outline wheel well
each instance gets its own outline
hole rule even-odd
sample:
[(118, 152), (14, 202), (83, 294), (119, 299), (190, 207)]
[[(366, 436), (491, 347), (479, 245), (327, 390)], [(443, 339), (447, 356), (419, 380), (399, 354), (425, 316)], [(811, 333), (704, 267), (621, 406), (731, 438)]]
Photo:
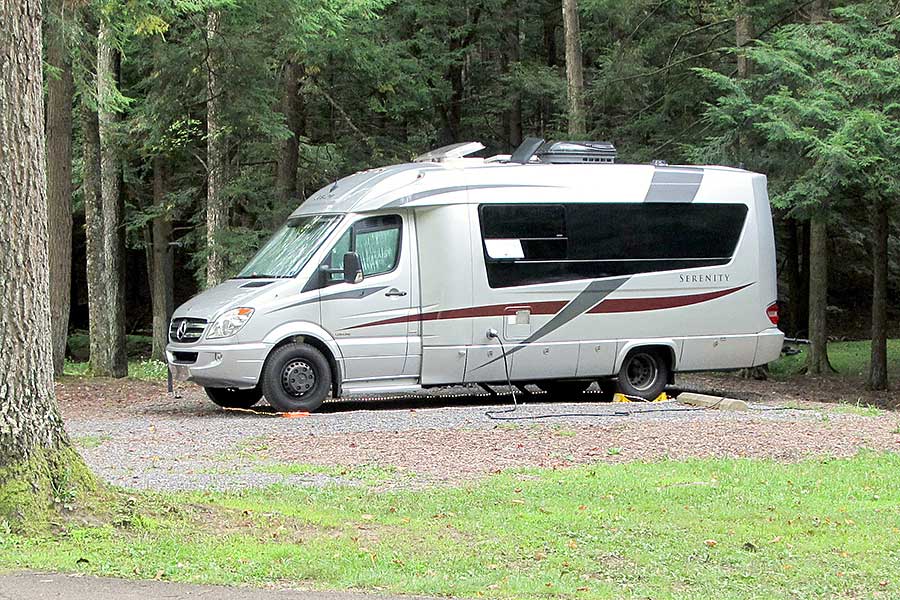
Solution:
[(303, 335), (294, 335), (286, 338), (278, 342), (272, 349), (269, 354), (276, 349), (282, 346), (292, 343), (304, 343), (317, 349), (324, 355), (329, 364), (332, 375), (332, 393), (335, 398), (340, 397), (342, 375), (339, 364), (331, 351), (323, 341), (315, 337)]
[(641, 350), (646, 351), (651, 350), (662, 356), (666, 363), (668, 370), (668, 384), (674, 384), (675, 354), (674, 349), (670, 346), (659, 344), (651, 344), (638, 346), (631, 348), (623, 359), (623, 364), (634, 353)]

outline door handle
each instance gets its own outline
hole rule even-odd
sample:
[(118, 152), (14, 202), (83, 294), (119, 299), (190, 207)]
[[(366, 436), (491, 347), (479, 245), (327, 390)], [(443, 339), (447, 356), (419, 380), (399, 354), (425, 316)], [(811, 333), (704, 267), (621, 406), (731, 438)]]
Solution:
[(407, 295), (407, 293), (408, 292), (399, 290), (396, 288), (392, 288), (387, 293), (386, 291), (385, 296), (397, 296), (401, 297)]

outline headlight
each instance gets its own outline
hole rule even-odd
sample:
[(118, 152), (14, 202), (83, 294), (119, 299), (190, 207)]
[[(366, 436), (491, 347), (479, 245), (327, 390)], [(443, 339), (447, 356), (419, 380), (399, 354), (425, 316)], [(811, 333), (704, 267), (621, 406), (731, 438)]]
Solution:
[(208, 330), (206, 337), (210, 339), (229, 337), (237, 333), (248, 322), (254, 311), (252, 308), (241, 307), (225, 312), (215, 320)]

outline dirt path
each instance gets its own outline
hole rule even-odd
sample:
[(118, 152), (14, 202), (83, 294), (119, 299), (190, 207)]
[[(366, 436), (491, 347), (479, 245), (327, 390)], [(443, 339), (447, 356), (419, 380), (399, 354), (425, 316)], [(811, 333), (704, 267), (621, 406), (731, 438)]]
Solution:
[(546, 396), (532, 396), (517, 412), (504, 416), (549, 418), (494, 421), (484, 414), (509, 398), (490, 399), (462, 389), (435, 396), (364, 402), (341, 402), (306, 418), (291, 419), (223, 411), (208, 402), (199, 387), (182, 387), (183, 399), (169, 398), (162, 384), (132, 381), (68, 380), (56, 386), (66, 425), (90, 465), (111, 482), (128, 487), (160, 489), (227, 489), (283, 483), (319, 485), (331, 482), (364, 483), (385, 486), (418, 486), (444, 482), (455, 483), (511, 467), (557, 467), (598, 462), (697, 457), (761, 457), (793, 461), (809, 456), (849, 456), (862, 449), (900, 451), (900, 413), (813, 402), (809, 396), (828, 397), (838, 388), (828, 381), (803, 388), (783, 383), (746, 381), (732, 377), (692, 377), (679, 382), (686, 387), (721, 391), (750, 400), (755, 410), (745, 413), (693, 409), (677, 403), (626, 405), (592, 402), (590, 393), (575, 403), (550, 403)]

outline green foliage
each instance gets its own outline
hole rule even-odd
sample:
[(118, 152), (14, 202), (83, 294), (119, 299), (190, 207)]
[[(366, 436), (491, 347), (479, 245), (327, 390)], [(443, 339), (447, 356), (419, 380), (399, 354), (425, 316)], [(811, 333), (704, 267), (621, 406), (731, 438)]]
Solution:
[(746, 156), (749, 167), (768, 173), (773, 184), (773, 203), (805, 217), (813, 210), (843, 207), (863, 199), (867, 203), (892, 200), (900, 190), (900, 163), (895, 159), (900, 150), (900, 105), (895, 101), (900, 91), (900, 25), (885, 3), (871, 2), (834, 9), (831, 20), (814, 24), (791, 24), (778, 28), (768, 40), (760, 41), (744, 51), (756, 67), (757, 74), (747, 80), (734, 80), (708, 69), (697, 69), (698, 74), (724, 94), (706, 110), (705, 118), (719, 133), (694, 152), (700, 156), (721, 154), (734, 146), (742, 132), (763, 147)]
[(0, 568), (70, 571), (116, 576), (213, 583), (269, 585), (274, 581), (327, 588), (374, 589), (384, 592), (462, 597), (533, 598), (560, 596), (586, 598), (749, 598), (793, 596), (811, 598), (896, 596), (900, 564), (894, 541), (900, 524), (900, 485), (896, 476), (900, 461), (896, 454), (864, 454), (848, 459), (818, 459), (789, 464), (756, 460), (702, 460), (600, 465), (575, 469), (512, 471), (467, 486), (376, 492), (364, 486), (276, 487), (230, 493), (124, 494), (108, 503), (102, 520), (64, 523), (54, 535), (0, 535)]
[[(67, 356), (72, 360), (76, 362), (88, 361), (90, 351), (89, 346), (89, 337), (87, 332), (83, 331), (76, 331), (69, 335), (67, 343)], [(129, 358), (135, 359), (148, 357), (151, 353), (152, 341), (151, 336), (132, 334), (126, 335), (126, 348)]]

